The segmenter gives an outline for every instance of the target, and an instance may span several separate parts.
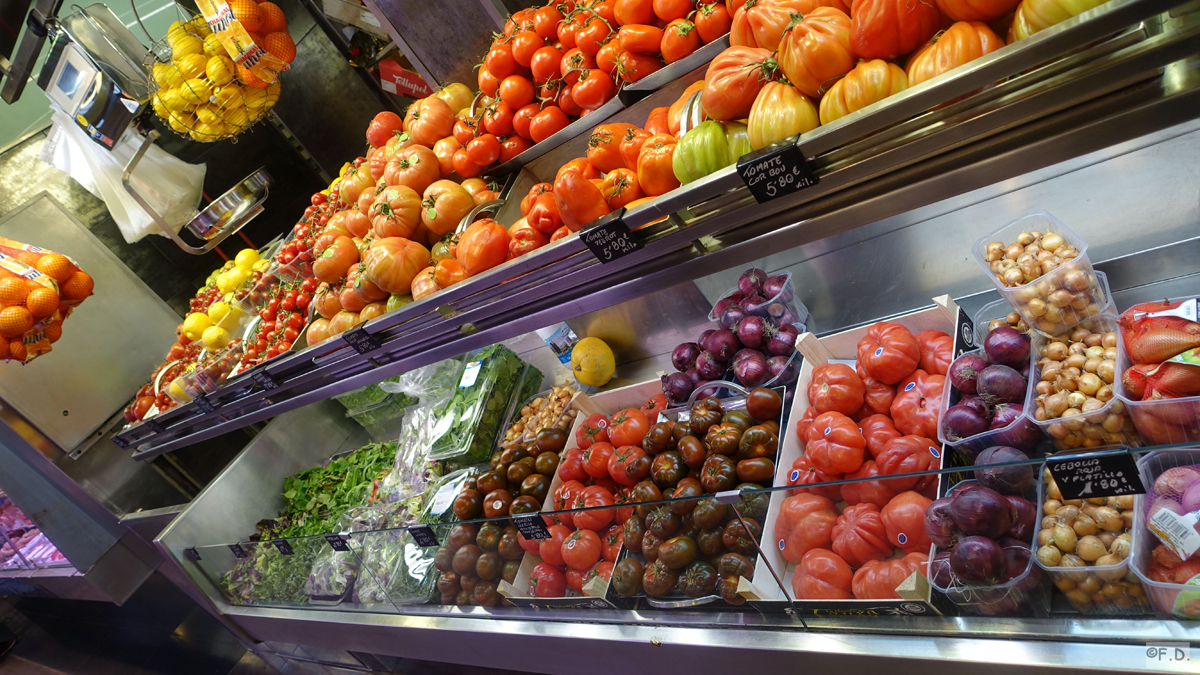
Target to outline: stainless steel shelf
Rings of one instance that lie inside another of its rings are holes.
[[[271,361],[261,368],[279,385],[267,391],[243,376],[208,397],[217,411],[206,414],[190,403],[156,417],[154,433],[146,423],[124,431],[116,438],[134,448],[134,458],[150,458],[396,374],[473,349],[758,258],[762,251],[792,248],[1055,163],[1063,161],[1200,116],[1200,75],[1176,63],[1200,51],[1200,25],[1164,15],[1178,0],[1116,0],[795,140],[821,180],[816,186],[765,204],[757,204],[731,166],[628,212],[623,219],[630,229],[654,223],[637,231],[644,249],[603,266],[577,237],[567,238],[368,323],[364,329],[383,343],[380,349],[360,355],[342,338]]]

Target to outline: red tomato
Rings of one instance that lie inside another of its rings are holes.
[[[579,231],[587,224],[609,213],[610,209],[600,189],[587,177],[585,172],[578,170],[560,171],[554,185],[554,198],[564,225],[572,231]]]
[[[912,333],[903,325],[887,322],[878,322],[869,328],[867,334],[857,345],[858,364],[873,378],[885,384],[895,384],[907,377],[916,369],[920,361],[920,349]]]
[[[530,207],[527,218],[529,225],[540,232],[549,235],[562,226],[562,219],[552,193],[542,193],[535,198]]]
[[[943,376],[947,374],[948,368],[953,359],[953,338],[941,331],[935,330],[926,330],[914,335],[921,353],[919,368],[929,373]]]
[[[609,459],[607,470],[609,475],[616,483],[629,487],[635,485],[641,480],[649,476],[651,467],[651,458],[638,446],[621,446]]]
[[[519,75],[513,75],[503,79],[499,88],[499,95],[502,101],[515,111],[533,102],[535,93],[533,83],[528,79]]]
[[[885,384],[869,376],[862,367],[858,365],[857,370],[858,376],[865,386],[864,402],[858,413],[860,419],[875,414],[890,415],[890,409],[896,394],[896,387]]]
[[[686,17],[692,10],[692,0],[653,0],[653,10],[656,16],[662,21],[667,22]]]
[[[554,232],[551,236],[550,242],[554,242],[564,238],[572,234],[572,231],[567,226],[563,226]]]
[[[586,571],[570,568],[568,567],[565,572],[565,576],[568,589],[578,593],[582,593]]]
[[[582,27],[575,32],[575,46],[588,56],[595,56],[603,44],[607,42],[613,34],[609,24],[594,15],[588,15],[583,21]]]
[[[622,49],[632,52],[644,54],[658,54],[663,41],[664,31],[656,26],[648,25],[626,24],[619,29],[618,36]]]
[[[797,566],[793,579],[793,591],[796,599],[836,600],[853,599],[852,589],[853,573],[850,565],[839,554],[823,549],[814,549],[805,554]]]
[[[902,433],[933,438],[937,438],[939,412],[941,406],[945,377],[938,375],[929,375],[919,368],[907,379],[898,385],[896,396],[891,405],[890,413],[898,431]]]
[[[581,20],[582,16],[577,16],[570,21],[560,21],[556,29],[556,33],[560,43],[566,49],[572,49],[576,47],[575,35],[581,24]]]
[[[628,51],[621,51],[618,55],[618,70],[621,77],[626,83],[633,83],[640,80],[662,68],[663,64],[657,55],[642,54]]]
[[[607,434],[608,422],[607,416],[597,413],[593,413],[588,416],[577,430],[576,435],[577,444],[579,448],[585,449],[597,442],[609,442],[608,432]]]
[[[550,538],[540,540],[539,555],[544,561],[554,565],[560,565],[564,564],[561,552],[562,543],[572,534],[571,529],[563,525],[553,525],[548,528],[550,534]]]
[[[570,122],[563,110],[556,106],[547,106],[531,120],[529,128],[530,136],[535,143],[542,141],[566,127]]]
[[[519,155],[533,146],[533,143],[528,139],[519,135],[512,135],[505,139],[501,144],[501,149],[499,159],[501,163],[505,162]],[[481,203],[478,199],[478,193],[476,193],[477,204]],[[498,198],[494,191],[492,199]]]
[[[632,517],[636,500],[632,494],[631,489],[627,487],[619,490],[614,496],[614,503],[618,506],[615,521],[617,525],[622,525]]]
[[[615,509],[609,508],[596,508],[614,505],[615,501],[611,491],[602,485],[597,484],[585,488],[576,499],[574,508],[586,508],[595,510],[581,511],[574,513],[574,521],[577,527],[597,531],[601,531],[612,522],[615,515]]]
[[[862,479],[857,482],[842,485],[841,492],[842,499],[848,504],[869,503],[881,508],[896,494],[885,483],[889,481],[867,479],[881,475],[881,471],[874,460],[868,460],[863,462],[859,470],[845,475],[844,479]]]
[[[786,560],[797,564],[809,550],[819,548],[828,548],[832,542],[832,531],[838,520],[838,515],[833,502],[828,498],[813,494],[798,494],[787,498],[780,504],[780,508],[775,524],[774,535],[776,544]]]
[[[700,35],[694,23],[685,19],[676,19],[670,23],[664,32],[661,42],[660,49],[664,61],[669,64],[679,60],[698,50],[702,44]]]
[[[866,417],[859,421],[859,426],[866,441],[867,448],[873,458],[877,458],[883,451],[890,440],[904,435],[897,431],[890,417],[884,414],[875,414]]]
[[[631,127],[626,129],[624,136],[620,139],[619,150],[624,166],[636,172],[638,156],[642,147],[645,142],[652,134],[642,129],[635,127]]]
[[[747,118],[755,100],[764,83],[772,76],[764,67],[772,57],[770,50],[743,46],[726,49],[711,62],[706,72],[700,101],[705,114],[716,120],[733,120]]]
[[[620,143],[626,128],[631,125],[617,124],[602,124],[594,129],[589,138],[586,153],[587,160],[600,172],[607,173],[619,168],[626,168],[620,154]]]
[[[540,550],[540,540],[534,539],[528,539],[522,534],[518,533],[518,543],[524,551],[535,554],[539,554]]]
[[[530,573],[529,588],[529,596],[544,598],[565,596],[566,590],[566,578],[563,572],[551,564],[545,562],[537,564]]]
[[[530,65],[531,72],[536,83],[543,84],[560,74],[559,68],[563,57],[563,51],[553,46],[546,46],[539,49],[534,53]]]
[[[557,470],[559,478],[564,481],[585,481],[588,476],[583,462],[584,450],[580,448],[571,448],[566,450]]]
[[[614,15],[618,23],[622,25],[641,24],[652,24],[656,19],[653,8],[653,0],[616,0],[614,7]]]
[[[732,24],[732,17],[725,5],[719,2],[709,4],[703,3],[699,5],[694,21],[701,40],[704,44],[713,42],[730,31]]]
[[[473,139],[467,144],[466,149],[467,153],[473,162],[482,167],[488,166],[495,162],[498,158],[500,153],[500,143],[496,136],[492,134],[483,134]]]
[[[862,465],[866,443],[856,423],[847,416],[837,412],[827,412],[819,415],[814,419],[808,431],[805,449],[805,453],[814,468],[829,474],[849,473],[858,469]]]
[[[807,393],[810,403],[820,413],[835,411],[847,416],[855,414],[863,405],[865,387],[855,370],[844,364],[823,364],[813,368],[812,377]]]
[[[532,30],[526,30],[517,34],[510,43],[512,55],[517,64],[523,67],[530,67],[532,58],[535,52],[545,45],[545,40]]]
[[[855,599],[901,599],[895,589],[915,572],[919,571],[925,573],[928,562],[927,552],[908,553],[904,558],[880,561],[869,561],[855,572],[852,583]]]
[[[480,67],[478,75],[478,84],[481,92],[490,97],[495,97],[498,91],[499,84],[501,79],[493,74],[485,67]]]
[[[512,53],[511,46],[507,44],[501,44],[492,47],[485,57],[484,62],[484,68],[492,75],[501,80],[517,72],[518,65],[515,60]]]
[[[475,136],[477,125],[477,120],[465,118],[460,118],[455,123],[453,134],[455,138],[461,145],[465,146]]]
[[[815,487],[802,488],[788,491],[793,495],[804,493],[809,493],[825,497],[829,499],[840,499],[840,486],[819,486],[820,483],[839,480],[843,478],[843,474],[828,474],[814,468],[805,455],[801,455],[793,462],[792,469],[788,474],[787,481],[789,485],[811,485]]]
[[[377,114],[372,120],[366,132],[366,139],[373,148],[383,147],[392,136],[393,132],[401,130],[403,126],[403,121],[401,117],[390,111],[384,111]]]
[[[879,507],[870,503],[862,503],[846,507],[833,530],[833,538],[832,549],[851,566],[860,567],[870,560],[883,560],[892,556],[892,545],[888,540],[881,516]]]
[[[453,168],[460,176],[467,177],[471,177],[478,176],[482,171],[483,167],[475,162],[465,148],[460,148],[454,152],[451,160]]]
[[[535,30],[538,35],[547,40],[553,40],[558,39],[557,30],[559,21],[563,20],[563,15],[554,4],[550,4],[535,10],[533,19]]]
[[[850,14],[852,18],[850,44],[855,55],[865,59],[891,59],[912,52],[932,37],[942,25],[942,15],[933,0],[854,0]]]
[[[594,566],[600,559],[602,546],[600,538],[593,530],[582,529],[572,533],[563,543],[561,553],[565,564],[574,569],[584,571]]]
[[[513,130],[513,121],[514,109],[502,101],[492,104],[484,115],[484,126],[488,132],[500,137],[509,135]]]
[[[624,529],[622,525],[612,525],[605,533],[602,539],[602,559],[611,562],[616,562],[617,556],[624,540]]]
[[[881,517],[890,542],[907,553],[929,552],[931,542],[924,528],[924,517],[931,500],[916,492],[908,491],[899,494],[890,500],[881,511]]]
[[[602,46],[595,56],[596,68],[611,76],[616,69],[619,63],[618,55],[622,48],[622,42],[618,39],[613,39]]]
[[[650,425],[645,415],[638,408],[630,408],[618,412],[611,420],[608,432],[612,443],[618,446],[637,445],[644,437]]]
[[[640,409],[646,417],[648,423],[653,424],[657,422],[659,414],[668,407],[668,403],[665,394],[658,394],[651,397],[644,402]]]
[[[613,562],[606,560],[601,560],[590,570],[585,574],[584,581],[585,586],[593,578],[598,577],[602,578],[605,583],[609,582],[614,565]]]
[[[554,493],[553,502],[553,510],[560,511],[574,509],[576,499],[583,490],[585,486],[577,480],[572,480],[563,483]],[[574,527],[573,513],[561,513],[551,517],[544,517],[544,520],[556,522]]]
[[[549,242],[548,235],[533,228],[524,219],[520,219],[510,228],[509,255],[514,258],[537,249]]]
[[[563,57],[560,64],[560,73],[563,79],[568,85],[572,85],[577,82],[582,72],[598,67],[596,63],[591,56],[583,53],[577,48],[573,48],[566,52]]]
[[[615,448],[611,443],[601,442],[595,442],[583,452],[583,467],[587,474],[595,478],[609,478],[608,467],[609,460],[615,453]]]
[[[927,438],[913,435],[906,435],[889,441],[875,461],[881,475],[888,475],[920,472],[938,468],[941,452],[935,442]],[[922,476],[890,479],[883,482],[888,489],[896,493],[911,490],[921,491],[931,483],[936,483],[937,475]]]
[[[597,69],[580,72],[580,79],[572,86],[571,93],[572,99],[584,109],[596,109],[612,98],[615,92],[615,86],[610,76]]]

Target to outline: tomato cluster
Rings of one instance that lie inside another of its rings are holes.
[[[496,517],[539,512],[550,488],[551,480],[559,465],[559,454],[567,443],[567,432],[556,428],[548,428],[540,431],[532,445],[517,444],[495,452],[490,461],[490,470],[468,480],[467,485],[456,497],[453,506],[454,515],[461,520],[469,520],[483,516]]]
[[[252,339],[245,351],[242,364],[243,369],[250,367],[289,351],[304,329],[307,322],[308,311],[318,284],[315,279],[306,279],[301,282],[283,282],[273,287],[266,305],[259,312],[259,321]]]
[[[208,309],[213,303],[218,301],[223,297],[214,280],[201,289],[194,297],[189,300],[189,313],[206,313]]]
[[[512,584],[515,579],[525,552],[520,534],[513,524],[481,523],[458,523],[451,528],[445,542],[437,550],[434,557],[435,567],[441,572],[437,582],[441,604],[472,605],[490,607],[499,604],[502,599],[497,590],[500,579]]]

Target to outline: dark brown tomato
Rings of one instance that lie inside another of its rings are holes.
[[[454,554],[454,550],[447,545],[441,545],[435,553],[434,562],[436,568],[443,573],[452,573],[453,568],[452,563]]]
[[[565,446],[568,439],[568,432],[564,430],[556,428],[547,428],[538,432],[535,442],[538,450],[542,452],[550,452],[559,453]]]
[[[498,469],[506,465],[503,459],[505,450],[498,450],[493,453],[489,461],[489,464],[492,469]],[[477,477],[472,477],[472,480],[477,480]]]
[[[699,534],[699,529],[695,525],[691,514],[687,514],[681,517],[681,527],[677,534],[678,535],[684,535],[692,537],[693,539]]]
[[[484,580],[489,580],[493,581],[500,578],[502,573],[504,562],[503,558],[497,553],[493,552],[485,552],[481,554],[476,562],[475,569],[476,575]]]
[[[632,597],[642,592],[644,569],[642,563],[630,556],[616,563],[613,569],[610,581],[615,592],[622,597]]]
[[[764,520],[769,507],[770,493],[763,490],[763,486],[755,483],[744,483],[737,486],[741,494],[741,502],[733,507],[742,516],[760,521]]]
[[[541,508],[542,501],[532,496],[526,495],[522,495],[513,500],[509,506],[508,515],[517,515],[531,513],[537,513]]]
[[[644,521],[640,516],[634,515],[628,520],[623,525],[624,546],[631,551],[636,552],[641,552],[643,538],[646,532]]]
[[[681,574],[678,582],[680,591],[688,597],[701,597],[713,594],[718,581],[717,571],[709,564],[702,561],[696,561],[688,565]]]
[[[664,541],[659,547],[657,559],[671,569],[676,570],[682,569],[696,559],[698,552],[697,544],[691,537],[683,536],[677,536]]]
[[[651,532],[647,531],[643,536],[641,548],[642,555],[649,561],[657,560],[659,546],[661,545],[662,539],[658,538]]]
[[[478,517],[482,511],[483,495],[477,490],[469,489],[461,491],[454,501],[453,506],[453,512],[456,518],[460,520],[470,520]]]
[[[470,605],[471,603],[471,593],[465,589],[456,594],[454,604],[461,606]]]
[[[462,490],[478,490],[477,477],[473,475],[467,478],[463,483]]]
[[[676,442],[682,439],[683,437],[691,435],[689,422],[684,421],[674,423],[672,434]]]
[[[673,494],[673,499],[688,498],[694,498],[683,501],[675,501],[671,503],[671,507],[674,512],[680,516],[684,516],[692,512],[697,504],[700,498],[705,494],[702,486],[698,480],[690,478],[684,478],[677,485]]]
[[[682,518],[666,505],[662,505],[654,508],[646,519],[647,530],[660,539],[665,540],[676,534],[682,525]]]
[[[656,455],[666,451],[674,449],[676,442],[671,423],[667,422],[659,422],[650,427],[643,440],[643,450],[649,455]]]
[[[452,563],[453,570],[462,577],[476,575],[475,566],[478,560],[483,553],[481,548],[473,544],[469,544],[457,550],[454,555]]]
[[[505,489],[498,489],[487,494],[484,499],[484,515],[489,518],[494,518],[509,515],[509,508],[513,501],[511,493]]]
[[[758,421],[777,420],[782,410],[783,400],[778,392],[764,387],[760,387],[749,391],[746,402],[746,411]]]
[[[508,466],[528,456],[528,451],[523,445],[518,445],[503,451],[501,461],[502,466]]]
[[[506,489],[507,485],[506,472],[497,469],[480,474],[477,479],[479,491],[485,495],[494,491],[499,490]]]
[[[642,583],[643,591],[650,597],[660,597],[669,593],[674,589],[678,580],[677,574],[660,561],[656,560],[645,567]]]
[[[531,496],[540,504],[544,501],[548,493],[551,482],[550,476],[542,473],[535,473],[526,477],[520,484],[520,494],[524,496]]]
[[[519,534],[515,531],[510,531],[506,529],[501,538],[497,549],[501,556],[507,560],[512,561],[518,561],[523,557],[524,551],[521,547],[519,541]]]
[[[460,576],[459,582],[463,590],[469,593],[473,591],[476,585],[479,581],[479,579],[472,570],[471,574],[467,576]]]
[[[657,485],[653,482],[649,480],[644,480],[633,486],[633,496],[635,501],[640,503],[645,502],[655,502],[662,499],[662,493]],[[644,505],[637,507],[637,514],[644,518],[653,510],[654,506]]]
[[[709,493],[716,493],[732,489],[738,484],[735,463],[727,456],[714,454],[709,456],[705,461],[701,471],[700,481],[705,491]],[[485,500],[485,511],[487,505]]]
[[[746,525],[751,532],[747,533],[740,520],[736,519],[727,523],[722,536],[723,542],[729,551],[746,555],[752,555],[756,552],[755,541],[761,537],[761,527],[754,519],[744,518]]]
[[[736,470],[738,479],[743,482],[770,483],[775,471],[775,466],[773,460],[767,457],[760,457],[751,459],[744,459],[738,462],[736,466]]]
[[[452,527],[446,541],[446,546],[450,549],[452,553],[465,545],[474,543],[478,532],[478,526],[474,524],[464,524],[460,523]]]
[[[694,436],[686,436],[678,442],[678,452],[687,467],[697,469],[701,467],[708,454],[708,449],[702,440]]]
[[[533,465],[520,461],[509,465],[506,473],[507,485],[515,486],[520,486],[524,479],[533,474]]]
[[[452,605],[455,603],[456,593],[451,595],[440,595],[439,604],[446,605]]]
[[[778,447],[778,437],[762,424],[749,428],[742,437],[738,449],[741,456],[748,458],[774,458]]]
[[[722,424],[730,424],[736,427],[741,431],[744,432],[749,428],[754,425],[755,421],[746,411],[742,410],[727,411],[722,418]]]
[[[506,582],[510,584],[514,583],[521,564],[520,560],[506,560],[502,572],[502,579]]]
[[[559,455],[555,452],[542,452],[535,459],[535,471],[539,474],[549,476],[553,476],[559,464]]]
[[[700,531],[696,539],[699,550],[703,555],[710,556],[716,555],[725,550],[722,538],[723,528],[719,527],[705,529]]]
[[[732,552],[727,552],[721,556],[718,562],[717,567],[718,572],[723,576],[732,576],[745,577],[749,580],[752,580],[754,572],[754,564],[751,559],[744,555]]]
[[[475,543],[485,552],[498,550],[499,545],[504,532],[499,526],[494,523],[485,523],[480,526]]]
[[[651,477],[655,484],[662,488],[672,487],[678,484],[681,479],[685,477],[687,468],[679,452],[667,451],[656,456],[652,462]]]
[[[726,602],[733,605],[741,605],[747,601],[737,593],[738,584],[740,577],[736,576],[724,576],[723,574],[718,582],[717,587],[717,594]]]
[[[478,583],[471,595],[471,603],[478,606],[485,607],[491,607],[497,605],[500,597],[497,590],[497,584],[493,581],[489,581],[483,580]]]
[[[708,497],[699,501],[692,512],[693,520],[697,527],[704,529],[708,529],[720,526],[723,522],[728,511],[727,505],[721,503],[712,497]]]

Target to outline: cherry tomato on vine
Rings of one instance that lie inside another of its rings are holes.
[[[548,106],[530,120],[529,132],[534,143],[542,141],[567,126],[571,122],[564,111],[557,106]]]
[[[452,157],[452,165],[455,171],[461,176],[468,178],[478,176],[484,168],[473,161],[465,148],[461,148],[456,151]]]
[[[534,145],[531,140],[518,135],[512,135],[505,139],[501,144],[499,159],[500,162],[505,162],[515,157]]]
[[[535,83],[544,84],[549,80],[560,75],[559,69],[563,56],[562,50],[553,46],[546,46],[537,50],[531,59],[530,68]]]
[[[499,93],[500,99],[514,111],[532,102],[534,98],[534,85],[529,79],[518,75],[506,77],[500,84]]]
[[[513,122],[513,130],[521,137],[530,139],[529,128],[531,120],[540,110],[539,104],[531,103],[519,109],[514,115]]]
[[[518,65],[513,55],[511,47],[507,44],[495,46],[489,51],[484,60],[484,66],[490,74],[501,80],[517,72]]]
[[[615,86],[611,78],[598,69],[594,69],[582,72],[578,82],[572,87],[571,95],[575,103],[585,109],[594,109],[611,99],[615,91]]]
[[[622,51],[618,56],[618,64],[617,69],[622,79],[628,83],[634,83],[661,69],[663,65],[657,55],[644,54]]]
[[[494,134],[496,137],[505,136],[513,132],[513,115],[515,110],[503,101],[499,101],[489,108],[484,117],[484,125],[488,133]]]
[[[511,43],[511,53],[516,63],[523,67],[529,67],[533,56],[536,51],[545,45],[544,39],[535,32],[531,30],[527,30],[519,33],[514,37]]]
[[[473,162],[482,167],[488,166],[495,162],[498,158],[500,153],[500,143],[497,137],[492,134],[483,134],[470,141],[466,148],[467,153]]]

